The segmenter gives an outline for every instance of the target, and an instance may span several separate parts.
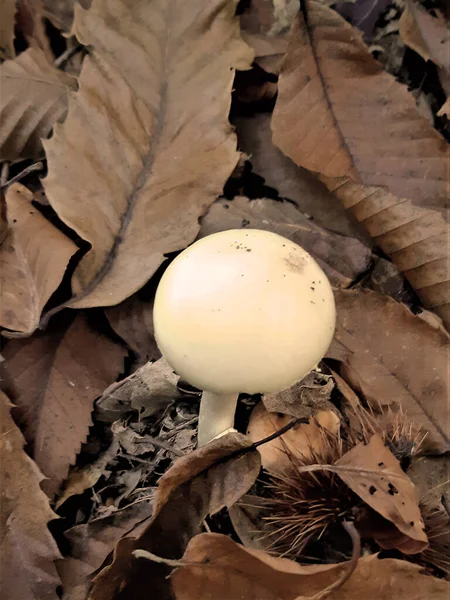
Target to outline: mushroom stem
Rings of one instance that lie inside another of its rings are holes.
[[[205,390],[202,395],[199,414],[198,437],[198,446],[204,445],[227,430],[233,428],[235,413],[238,397],[238,393],[224,394],[216,394]]]

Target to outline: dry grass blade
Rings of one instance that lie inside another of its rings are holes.
[[[51,509],[47,498],[38,485],[44,478],[36,465],[24,451],[25,440],[9,414],[11,405],[4,393],[0,392],[0,486],[2,495],[0,525],[0,587],[5,598],[9,600],[58,600],[56,589],[60,582],[53,562],[61,557],[57,546],[47,527],[49,521],[57,517]]]
[[[7,330],[2,333],[9,337],[30,336],[38,326],[42,311],[47,301],[60,284],[70,258],[77,251],[77,246],[43,217],[39,211],[32,205],[33,195],[28,189],[19,184],[13,184],[6,193],[6,204],[9,228],[0,248],[0,285],[2,295],[0,305],[0,326]]]
[[[73,298],[68,305],[76,308],[115,305],[142,287],[164,260],[164,255],[182,248],[194,240],[199,228],[198,219],[221,192],[238,159],[235,138],[228,120],[231,87],[235,68],[248,68],[253,53],[239,38],[239,23],[234,14],[236,2],[224,0],[138,0],[132,3],[121,0],[95,0],[88,12],[77,6],[74,31],[80,41],[91,47],[92,52],[84,62],[79,81],[80,90],[71,102],[67,119],[45,145],[50,173],[44,183],[50,203],[63,221],[91,244],[92,248],[79,264],[72,280]]]
[[[43,155],[41,139],[48,137],[55,123],[63,119],[66,113],[69,93],[76,88],[76,80],[65,73],[56,69],[49,64],[42,50],[30,48],[15,59],[7,61],[0,66],[0,160],[16,160],[22,158],[34,158]]]
[[[406,276],[428,306],[433,307],[450,324],[448,251],[448,172],[449,148],[445,141],[419,113],[412,95],[375,61],[362,41],[360,34],[334,11],[313,0],[304,0],[304,13],[300,14],[293,27],[288,51],[279,82],[279,95],[273,118],[274,141],[296,164],[321,174],[328,185],[366,228],[370,234]]]

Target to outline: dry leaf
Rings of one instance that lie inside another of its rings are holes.
[[[170,575],[176,600],[196,600],[210,598],[217,600],[304,600],[310,599],[337,580],[347,567],[346,563],[326,565],[302,565],[284,558],[275,558],[262,551],[247,549],[225,536],[218,534],[203,534],[195,537],[189,544],[182,561],[195,563],[179,567]],[[375,554],[359,559],[355,570],[349,580],[332,594],[332,600],[390,600],[394,598],[401,600],[422,600],[429,598],[435,600],[447,600],[450,589],[449,582],[422,574],[422,568],[404,561],[393,559],[380,560]]]
[[[41,50],[45,56],[49,64],[53,63],[55,59],[46,30],[44,20],[44,13],[43,0],[17,0],[17,7],[16,20],[17,28],[26,40],[28,47],[35,48]]]
[[[283,198],[293,201],[301,212],[310,217],[316,224],[346,236],[355,237],[364,241],[370,241],[351,214],[346,213],[344,208],[320,181],[305,169],[297,166],[290,158],[286,156],[273,144],[270,124],[271,114],[257,114],[251,117],[241,117],[236,119],[236,128],[239,146],[241,150],[248,154],[255,173],[263,177],[267,185],[276,189]]]
[[[16,0],[2,0],[0,7],[0,61],[5,59],[15,57],[14,42],[15,35],[14,33],[16,6]]]
[[[77,266],[72,281],[73,298],[67,305],[73,307],[111,306],[120,302],[142,287],[163,261],[166,253],[179,250],[194,240],[199,228],[198,219],[221,192],[238,159],[235,140],[228,118],[234,69],[249,67],[252,51],[239,39],[239,24],[234,14],[236,2],[221,0],[195,0],[187,3],[181,0],[137,0],[132,3],[122,0],[95,0],[88,12],[77,7],[73,30],[80,42],[90,46],[91,52],[84,62],[79,80],[80,90],[71,101],[68,116],[63,126],[56,128],[54,137],[45,144],[50,171],[44,183],[49,201],[62,220],[93,246]]]
[[[41,139],[48,137],[55,123],[62,120],[66,115],[69,92],[76,88],[76,80],[65,73],[54,68],[47,60],[43,52],[36,48],[29,48],[13,60],[7,61],[0,66],[0,85],[2,91],[0,97],[0,160],[14,160],[39,157],[43,154]]]
[[[139,411],[141,418],[152,415],[180,397],[177,387],[178,376],[174,374],[172,367],[162,358],[156,362],[145,364],[134,373],[122,380],[109,386],[97,402],[98,418],[103,421],[112,422],[124,416],[125,413],[135,410]]]
[[[409,280],[427,306],[432,307],[449,324],[450,320],[448,252],[447,244],[449,229],[445,208],[448,204],[448,172],[449,148],[447,143],[418,112],[412,95],[374,60],[361,39],[360,34],[335,12],[312,0],[306,0],[308,26],[300,14],[294,25],[289,48],[279,82],[279,94],[273,117],[274,142],[299,165],[322,174],[328,185],[364,226],[377,243]]]
[[[60,582],[53,562],[61,557],[56,544],[48,529],[48,523],[56,517],[49,505],[48,499],[38,485],[44,478],[36,465],[28,456],[23,449],[25,441],[20,431],[10,416],[11,405],[4,393],[0,391],[0,478],[1,500],[0,535],[0,586],[4,598],[11,600],[58,600],[56,589]]]
[[[8,330],[2,333],[8,337],[29,336],[37,329],[43,308],[60,283],[70,258],[77,251],[77,246],[43,217],[41,213],[32,205],[33,193],[20,184],[13,184],[6,193],[6,203],[9,228],[5,238],[0,248],[0,285],[2,290],[0,309],[0,326]]]
[[[450,121],[450,96],[446,101],[441,107],[437,113],[438,114],[436,115],[441,117],[445,115]]]
[[[216,513],[225,506],[230,506],[246,493],[254,482],[260,470],[260,456],[255,449],[242,454],[236,454],[251,445],[250,439],[237,433],[231,433],[221,437],[177,460],[169,470],[160,478],[154,502],[153,516],[146,530],[135,540],[125,538],[120,541],[115,550],[115,560],[96,577],[90,600],[115,600],[120,588],[120,600],[148,600],[149,580],[154,597],[162,600],[169,597],[169,584],[165,577],[168,569],[164,566],[139,561],[130,554],[137,549],[143,549],[168,558],[180,558],[191,538],[198,533],[202,522],[208,514]]]
[[[389,407],[394,410],[401,408],[407,419],[428,432],[422,446],[423,450],[441,453],[450,450],[449,380],[448,376],[449,354],[449,339],[447,335],[431,326],[418,316],[414,316],[406,307],[385,296],[366,290],[338,291],[335,296],[337,305],[337,323],[335,339],[341,347],[332,344],[327,356],[341,361],[341,374],[354,390],[361,394],[375,411]]]
[[[428,540],[424,530],[424,525],[418,504],[418,500],[415,488],[411,481],[402,470],[399,462],[384,444],[380,436],[374,434],[368,443],[362,442],[353,447],[343,456],[334,463],[337,475],[369,506],[393,524],[407,538],[402,540],[388,538],[383,539],[374,532],[373,537],[383,548],[398,548],[407,554],[415,554],[425,549],[428,545]]]
[[[111,326],[114,330],[126,343],[131,350],[135,353],[137,366],[141,366],[149,361],[157,361],[161,356],[154,337],[153,316],[153,299],[150,301],[143,301],[136,295],[116,306],[110,307],[105,310],[106,315]]]
[[[402,41],[416,52],[426,61],[430,60],[450,74],[450,28],[443,14],[438,10],[434,9],[434,16],[429,12],[418,2],[411,0],[407,0],[405,9],[400,18],[399,24]]]
[[[312,459],[312,450],[316,456],[321,454],[320,448],[324,441],[323,430],[333,434],[338,434],[340,426],[340,420],[336,413],[330,410],[319,410],[309,419],[309,423],[300,423],[279,437],[258,447],[263,467],[277,473],[283,472],[292,468],[292,461],[290,457],[300,457],[304,463]],[[266,410],[262,401],[252,411],[248,426],[247,434],[252,441],[256,442],[271,435],[292,421],[292,417],[278,413],[272,413]]]
[[[283,236],[302,246],[306,250],[316,259],[327,275],[334,287],[347,287],[365,271],[367,270],[371,262],[371,250],[357,239],[347,237],[325,230],[308,220],[292,203],[282,202],[266,199],[250,200],[244,197],[237,197],[230,201],[221,200],[213,204],[206,216],[202,219],[199,237],[204,237],[215,232],[246,227],[271,231]]]
[[[91,4],[91,0],[42,0],[44,8],[44,14],[55,26],[55,27],[69,33],[73,22],[75,5],[79,3],[83,8],[88,9]]]
[[[5,361],[2,365],[6,379],[6,388],[17,407],[18,418],[23,426],[26,439],[32,448],[32,456],[48,479],[43,482],[42,487],[51,498],[56,493],[86,438],[91,424],[91,415],[94,400],[110,382],[115,380],[122,369],[125,352],[121,347],[89,328],[85,317],[80,313],[68,328],[27,339],[10,341],[3,353]]]
[[[147,519],[151,513],[151,501],[146,500],[129,506],[123,510],[118,511],[111,516],[90,523],[75,526],[64,533],[70,544],[70,555],[62,560],[57,561],[56,565],[64,590],[63,600],[70,600],[77,597],[77,593],[85,600],[90,583],[90,577],[96,570],[100,568],[120,538],[128,534],[131,530],[136,534],[140,532],[139,524]]]

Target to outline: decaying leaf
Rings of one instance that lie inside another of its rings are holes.
[[[105,310],[106,315],[113,329],[127,344],[130,349],[135,353],[137,366],[141,366],[149,361],[157,361],[161,356],[154,337],[153,318],[153,301],[143,301],[136,295],[115,306],[110,307]]]
[[[139,561],[130,554],[137,549],[143,549],[168,558],[180,558],[191,538],[198,533],[201,525],[207,515],[217,512],[225,506],[230,506],[246,493],[254,482],[260,470],[260,455],[255,449],[239,454],[252,443],[249,439],[235,432],[216,439],[177,461],[160,479],[154,502],[153,517],[145,530],[137,539],[123,538],[115,549],[115,560],[96,577],[90,600],[114,600],[120,596],[120,600],[141,600],[148,599],[150,581],[153,596],[159,599],[170,598],[169,583],[165,578],[167,567]]]
[[[23,425],[25,438],[32,448],[32,456],[48,479],[43,482],[42,487],[50,497],[54,495],[67,474],[70,465],[74,464],[76,456],[87,437],[94,401],[108,384],[116,379],[122,370],[125,351],[120,347],[89,327],[83,314],[79,314],[68,328],[39,335],[27,340],[11,340],[3,352],[5,361],[1,364],[7,381],[3,383],[16,406],[19,422]]]
[[[41,139],[48,137],[55,123],[65,118],[69,93],[76,88],[76,79],[54,68],[47,60],[44,53],[36,48],[29,48],[13,60],[8,60],[0,66],[0,160],[16,160],[22,158],[35,158],[43,155]]]
[[[88,9],[91,4],[91,0],[42,0],[44,8],[44,14],[57,28],[66,32],[70,31],[73,22],[75,5],[79,3],[83,8]]]
[[[0,61],[8,58],[12,58],[15,56],[14,43],[14,38],[15,36],[14,31],[16,7],[16,0],[2,0],[0,7]]]
[[[437,115],[443,117],[445,114],[450,121],[450,97],[448,97],[446,101],[441,107],[437,113]]]
[[[203,597],[218,600],[305,600],[309,598],[320,598],[320,592],[336,581],[348,567],[346,563],[326,565],[302,565],[284,558],[275,558],[262,551],[246,549],[226,536],[218,534],[202,534],[195,537],[189,544],[183,557],[183,561],[190,564],[180,566],[172,573],[171,578],[176,600],[198,600]],[[380,560],[376,554],[360,558],[350,579],[332,593],[333,600],[389,600],[393,598],[413,600],[428,598],[435,600],[446,600],[450,590],[448,582],[422,574],[421,568],[404,561],[393,559]]]
[[[399,24],[400,30],[400,34],[404,43],[420,55],[426,61],[430,60],[450,74],[450,28],[444,16],[440,11],[435,9],[433,15],[427,10],[416,0],[407,0],[405,9],[401,15]]]
[[[428,545],[428,540],[424,530],[424,525],[418,504],[418,500],[414,485],[402,470],[399,462],[384,444],[380,436],[374,434],[368,443],[361,442],[352,448],[333,465],[338,468],[337,474],[365,503],[386,519],[394,524],[405,539],[382,537],[373,531],[373,537],[383,548],[398,548],[407,554],[415,554],[425,549]]]
[[[315,258],[326,273],[333,286],[340,287],[347,287],[369,267],[371,260],[371,250],[357,239],[347,237],[325,230],[308,220],[292,203],[275,201],[267,199],[250,200],[244,197],[236,197],[232,201],[218,200],[210,209],[202,221],[199,237],[204,237],[213,233],[230,229],[238,229],[244,227],[272,231],[290,239],[304,248]]]
[[[6,193],[6,205],[9,229],[0,247],[0,285],[2,292],[0,307],[0,326],[6,330],[2,333],[9,337],[29,336],[38,326],[42,311],[46,303],[61,281],[70,258],[77,251],[77,246],[43,217],[39,211],[32,205],[33,193],[20,184],[13,184]]]
[[[330,410],[319,410],[310,418],[308,423],[300,423],[279,437],[258,447],[261,457],[262,466],[270,471],[278,473],[292,468],[292,462],[290,457],[299,457],[306,462],[311,458],[313,449],[316,456],[322,454],[320,449],[324,439],[323,430],[337,436],[340,426],[340,420],[336,413]],[[266,410],[262,401],[253,410],[249,421],[247,434],[254,443],[268,437],[292,421],[292,417],[278,413],[272,413]]]
[[[56,516],[50,508],[48,499],[38,485],[44,478],[36,465],[24,451],[25,440],[10,415],[11,404],[4,393],[0,391],[0,478],[1,500],[0,533],[0,586],[3,596],[9,600],[57,600],[56,588],[60,583],[54,563],[60,556],[56,543],[47,526]]]
[[[373,59],[357,31],[335,12],[313,0],[306,0],[307,24],[301,13],[294,24],[290,43],[279,82],[279,94],[272,122],[275,143],[298,165],[320,173],[329,186],[409,280],[427,306],[431,307],[449,324],[450,320],[448,253],[447,242],[449,233],[448,216],[445,211],[448,204],[448,144],[418,112],[413,96]]]
[[[337,304],[337,323],[335,340],[327,355],[341,361],[341,375],[355,390],[361,394],[375,411],[388,407],[394,410],[401,408],[407,419],[428,432],[423,444],[423,450],[440,453],[450,450],[449,385],[448,370],[450,346],[448,336],[411,313],[406,307],[383,295],[367,290],[337,291],[335,296]]]
[[[17,6],[16,21],[18,29],[25,39],[27,43],[28,47],[35,48],[41,50],[45,56],[49,64],[53,63],[55,58],[50,45],[50,40],[46,33],[44,21],[44,13],[43,0],[16,0]]]
[[[180,396],[177,387],[178,376],[173,371],[163,357],[155,363],[147,363],[125,379],[113,384],[106,389],[97,403],[100,420],[111,422],[121,418],[125,413],[135,410],[140,411],[142,417],[149,416],[172,402]]]
[[[234,68],[249,68],[253,52],[239,38],[239,24],[235,14],[236,2],[223,0],[169,0],[138,0],[132,3],[121,0],[95,0],[88,12],[77,6],[73,30],[79,40],[90,47],[91,53],[84,62],[79,80],[80,90],[71,101],[66,121],[45,144],[49,173],[44,183],[49,202],[64,222],[91,244],[92,248],[77,266],[72,281],[73,298],[68,305],[74,307],[111,306],[120,302],[142,287],[164,260],[164,255],[182,248],[194,240],[199,228],[198,219],[221,192],[238,159],[235,138],[228,120]]]
[[[346,212],[341,203],[336,201],[336,197],[313,174],[298,166],[275,145],[272,140],[271,124],[271,115],[263,113],[248,117],[241,117],[236,119],[236,128],[239,146],[241,150],[248,154],[255,173],[263,177],[267,185],[276,189],[283,198],[293,201],[301,212],[310,217],[313,222],[327,229],[349,237],[355,237],[369,244],[371,239],[365,234],[352,215]]]

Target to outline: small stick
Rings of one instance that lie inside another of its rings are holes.
[[[5,183],[1,185],[0,189],[6,189],[14,183],[19,181],[25,177],[29,174],[36,171],[41,171],[43,168],[43,163],[40,161],[30,165],[23,170],[15,176]]]
[[[81,44],[76,44],[71,47],[67,48],[54,62],[53,65],[55,68],[59,68],[74,55],[79,52],[82,48]]]
[[[6,186],[5,185],[8,179],[9,171],[9,163],[10,162],[6,161],[2,164],[0,179],[0,187]]]

